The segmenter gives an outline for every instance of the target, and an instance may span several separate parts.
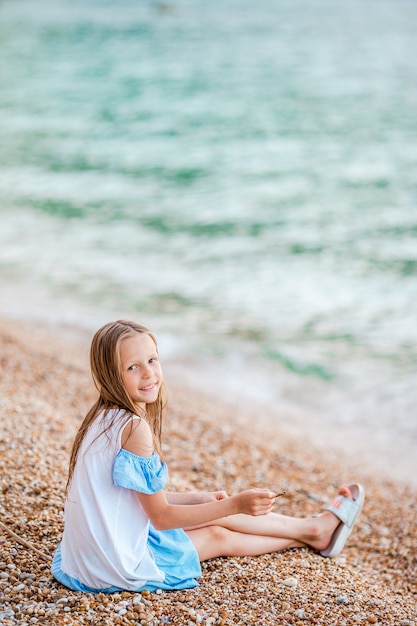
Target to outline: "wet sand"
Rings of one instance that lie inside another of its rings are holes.
[[[124,593],[107,596],[71,592],[55,581],[49,573],[49,561],[60,538],[63,526],[64,491],[69,451],[76,429],[94,397],[87,361],[90,333],[76,329],[41,326],[3,318],[0,333],[0,399],[1,522],[38,551],[23,545],[4,530],[0,533],[0,621],[5,624],[191,624],[359,624],[415,625],[417,587],[416,488],[393,481],[341,454],[331,456],[313,445],[301,445],[295,432],[281,431],[276,423],[259,422],[253,414],[244,414],[178,383],[178,379],[168,367],[167,380],[170,391],[170,411],[165,430],[165,453],[170,469],[170,490],[225,489],[231,494],[247,487],[264,486],[289,492],[277,501],[276,511],[299,516],[318,513],[335,494],[340,484],[358,481],[365,485],[367,497],[363,513],[340,558],[327,560],[307,548],[254,558],[215,559],[204,564],[200,587],[190,591],[143,594]]]

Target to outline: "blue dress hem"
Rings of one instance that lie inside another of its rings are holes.
[[[164,582],[154,582],[150,581],[135,590],[111,586],[104,588],[92,588],[85,585],[75,578],[68,575],[62,570],[61,561],[61,544],[59,544],[55,552],[51,568],[51,572],[55,579],[66,587],[74,591],[97,594],[101,593],[110,594],[125,591],[129,591],[132,593],[139,593],[144,590],[152,592],[159,589],[166,590],[177,590],[194,588],[199,586],[199,583],[193,578],[175,581],[169,579],[173,578],[166,574]]]

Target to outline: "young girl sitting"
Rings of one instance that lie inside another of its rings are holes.
[[[62,540],[53,558],[52,573],[56,579],[71,589],[89,592],[106,592],[188,588],[198,585],[195,579],[201,575],[200,561],[220,556],[247,556],[308,546],[325,556],[334,557],[340,553],[363,505],[364,491],[360,485],[342,487],[329,509],[317,517],[298,519],[271,512],[277,495],[267,489],[251,489],[229,497],[224,491],[195,493],[169,493],[164,490],[168,480],[167,466],[161,458],[161,429],[165,394],[155,338],[147,328],[130,321],[118,321],[104,325],[93,337],[90,354],[92,375],[99,394],[77,433],[71,453],[65,510],[65,525]]]

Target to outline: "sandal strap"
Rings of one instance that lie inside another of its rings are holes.
[[[350,528],[355,520],[359,509],[360,509],[360,505],[354,501],[342,495],[338,495],[326,509],[331,512],[347,526]]]

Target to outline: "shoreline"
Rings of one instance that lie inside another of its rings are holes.
[[[190,624],[190,620],[204,625],[330,623],[344,624],[369,623],[409,626],[415,625],[417,586],[415,562],[416,490],[375,473],[369,474],[336,455],[334,460],[319,454],[312,444],[307,450],[294,437],[282,432],[278,441],[257,431],[258,422],[249,415],[235,416],[232,409],[184,386],[178,386],[168,372],[171,411],[165,429],[167,444],[164,448],[170,470],[170,489],[175,490],[213,489],[224,488],[230,493],[249,487],[268,485],[272,489],[285,489],[289,494],[276,505],[280,513],[300,516],[311,515],[321,511],[344,481],[364,481],[367,495],[364,511],[342,555],[334,560],[324,559],[307,548],[254,558],[214,559],[204,564],[200,587],[189,591],[148,594],[115,594],[103,597],[71,592],[54,581],[45,562],[5,534],[0,532],[0,614],[5,625],[45,622],[56,624],[88,624],[95,620],[102,624]],[[57,328],[2,318],[0,333],[1,353],[0,402],[2,417],[0,444],[2,471],[1,521],[43,553],[52,555],[62,532],[63,497],[70,445],[79,423],[94,396],[88,370],[88,334],[67,326],[58,333]]]
[[[165,368],[173,388],[185,386],[188,393],[205,400],[206,404],[217,404],[230,416],[236,427],[245,428],[254,421],[270,440],[276,439],[278,448],[282,438],[289,442],[309,457],[323,458],[325,463],[342,464],[364,475],[391,481],[417,490],[417,478],[414,459],[415,447],[411,436],[408,440],[404,434],[395,436],[391,429],[366,419],[362,421],[346,422],[337,415],[323,414],[318,411],[283,403],[274,406],[267,402],[248,402],[246,398],[236,399],[237,395],[232,394],[222,395],[220,400],[213,402],[210,398],[210,387],[222,386],[220,377],[216,380],[209,376],[208,381],[204,382],[204,367],[194,370],[191,368],[174,365]]]
[[[223,407],[237,425],[241,424],[244,429],[254,418],[270,438],[285,438],[295,442],[308,454],[310,450],[329,461],[340,462],[362,470],[366,475],[377,476],[417,489],[417,477],[414,458],[417,452],[417,433],[411,405],[401,419],[394,418],[396,406],[388,404],[381,413],[376,406],[358,405],[361,390],[352,385],[348,393],[343,385],[349,386],[349,380],[342,380],[336,385],[329,386],[326,381],[294,375],[282,368],[255,357],[242,346],[226,343],[226,355],[217,355],[204,347],[202,340],[191,336],[188,340],[177,336],[172,332],[155,329],[170,396],[174,397],[177,389],[186,389],[186,396],[195,395],[197,404],[200,398],[205,398],[205,402]],[[84,363],[88,363],[88,351],[91,338],[97,328],[110,319],[137,317],[125,313],[119,314],[109,311],[99,314],[92,310],[64,315],[59,322],[57,316],[66,309],[62,301],[57,309],[47,309],[53,302],[41,299],[36,308],[31,301],[31,309],[19,315],[16,309],[1,305],[0,320],[7,324],[16,324],[44,335],[61,336],[78,346],[79,354],[74,353],[74,358],[82,357]],[[303,397],[298,396],[298,389],[302,389]],[[149,326],[146,316],[141,321]],[[410,372],[406,384],[411,384]],[[382,390],[384,377],[379,384]],[[374,379],[373,386],[378,386]]]

